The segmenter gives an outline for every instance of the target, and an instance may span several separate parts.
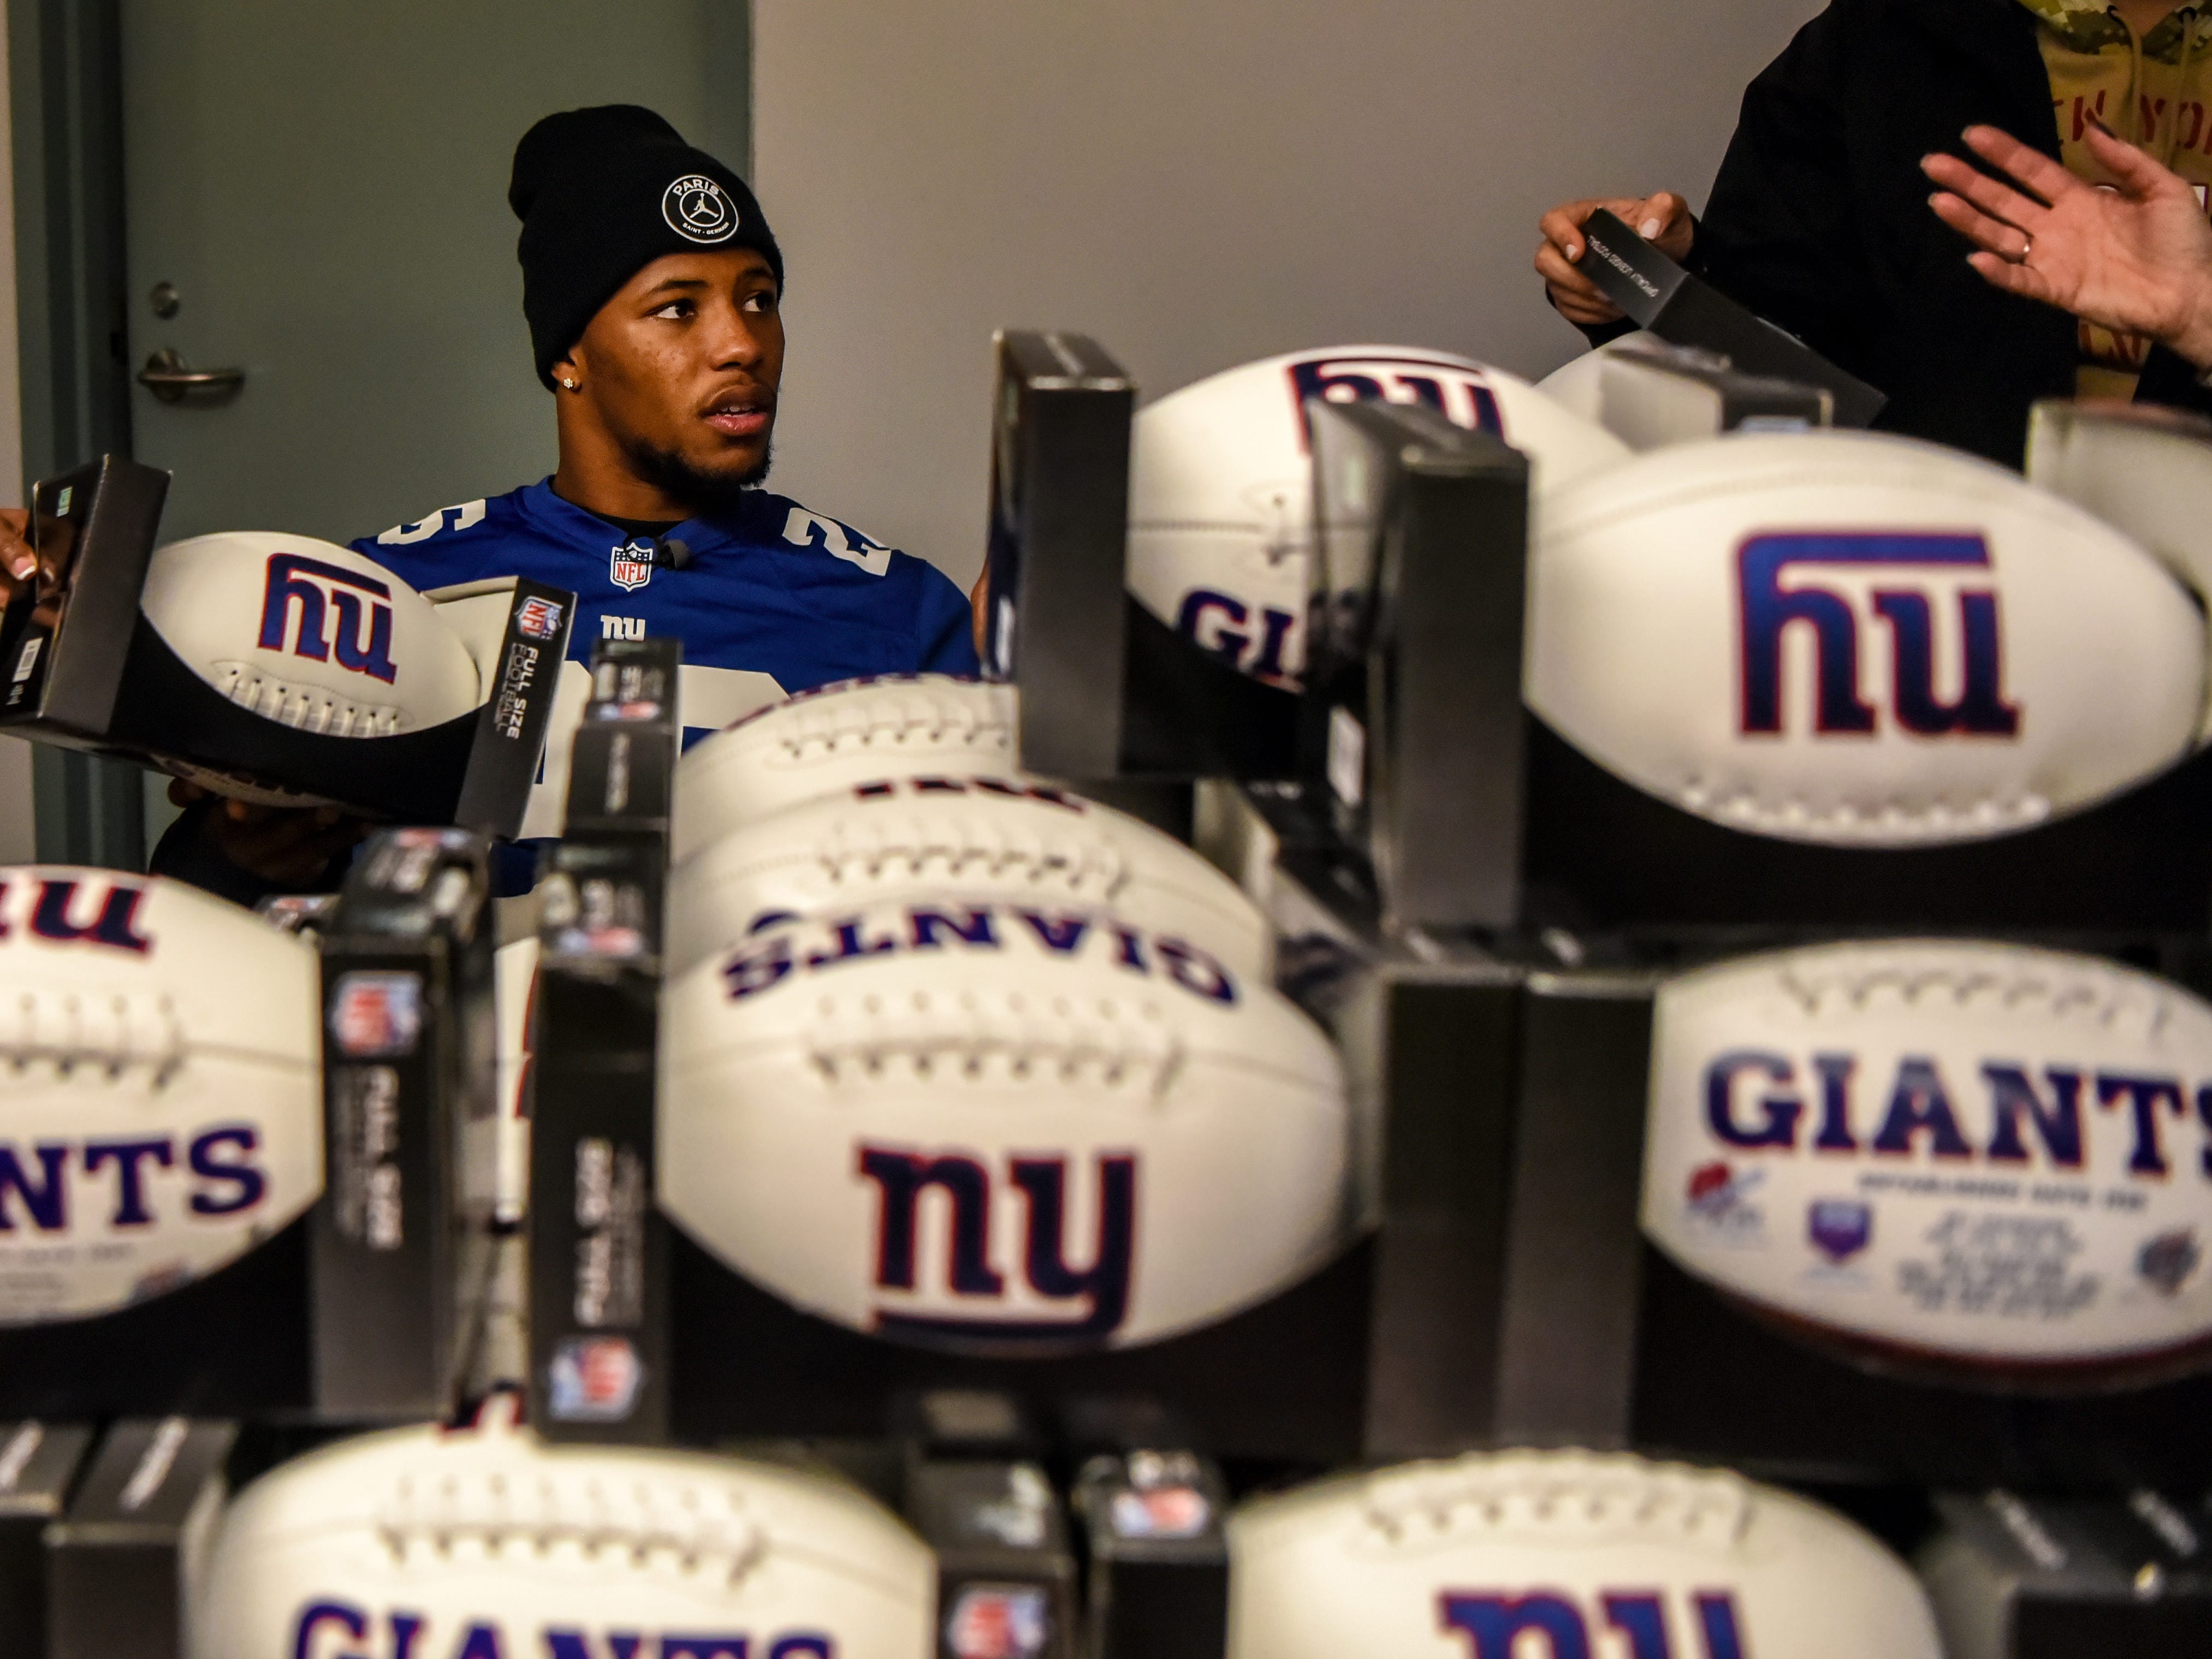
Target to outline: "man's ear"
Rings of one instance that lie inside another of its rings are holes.
[[[550,371],[556,387],[562,390],[572,390],[582,384],[585,377],[581,343],[580,343],[551,365]]]

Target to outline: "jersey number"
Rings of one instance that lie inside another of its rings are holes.
[[[377,536],[378,544],[392,545],[409,544],[423,541],[448,528],[457,531],[465,530],[484,519],[487,502],[482,498],[441,509],[417,523],[397,525]]]
[[[880,576],[887,571],[893,550],[876,543],[838,523],[794,506],[789,514],[784,532],[787,541],[796,546],[820,548],[837,558],[854,563],[872,575]]]

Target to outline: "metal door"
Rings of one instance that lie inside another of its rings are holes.
[[[301,5],[295,0],[121,0],[128,355],[134,375],[238,370],[236,385],[132,389],[135,455],[175,473],[163,531],[169,538],[220,529],[278,529],[342,540],[542,477],[554,463],[551,407],[532,369],[506,187],[515,140],[546,112],[599,102],[642,102],[742,167],[747,94],[744,0],[369,0]]]
[[[553,110],[617,100],[646,104],[741,170],[749,163],[749,0],[17,0],[10,13],[16,115],[19,246],[28,226],[25,447],[34,468],[66,466],[103,447],[123,447],[175,475],[162,529],[166,539],[222,529],[279,529],[343,540],[544,476],[555,460],[551,406],[532,370],[506,189],[514,144],[532,119]],[[138,838],[132,774],[52,754],[40,763],[41,846],[47,854],[127,862]],[[146,793],[145,831],[155,836],[168,817],[157,778]],[[119,235],[106,233],[103,204],[118,194]]]

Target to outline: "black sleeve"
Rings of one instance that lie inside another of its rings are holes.
[[[149,873],[175,879],[249,908],[277,893],[336,891],[350,860],[350,852],[334,859],[316,881],[303,887],[279,886],[233,864],[206,831],[206,823],[212,804],[204,801],[185,809],[164,834],[148,862]]]
[[[1852,318],[1863,297],[1865,258],[1847,165],[1846,102],[1850,94],[1849,41],[1855,0],[1838,0],[1803,27],[1781,56],[1750,83],[1692,252],[1691,267],[1734,299],[1844,366],[1867,360]]]
[[[2154,349],[2138,381],[2135,401],[2179,408],[2212,416],[2212,389],[2204,385],[2198,370],[2185,359],[2161,345]]]

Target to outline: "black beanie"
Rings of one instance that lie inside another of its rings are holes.
[[[552,388],[551,366],[568,352],[595,313],[645,264],[670,253],[750,247],[765,256],[781,287],[782,258],[753,194],[736,173],[684,141],[661,116],[637,106],[613,105],[558,112],[540,119],[524,135],[515,151],[507,201],[522,224],[517,250],[524,276],[524,307],[539,379]]]

